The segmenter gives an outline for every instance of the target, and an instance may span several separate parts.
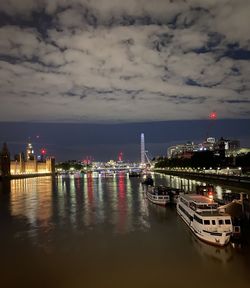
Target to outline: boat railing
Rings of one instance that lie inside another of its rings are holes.
[[[153,198],[158,199],[168,199],[169,197],[169,195],[167,194],[159,194],[153,193],[149,191],[148,190],[148,194],[150,194]]]

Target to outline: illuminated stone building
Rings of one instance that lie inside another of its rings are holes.
[[[33,160],[23,161],[21,157],[19,161],[15,160],[11,161],[10,164],[10,169],[11,175],[25,174],[48,173],[52,173],[52,175],[55,171],[55,159],[53,158],[46,158],[46,160],[42,162],[40,162],[35,159]]]
[[[7,147],[6,143],[4,143],[3,148],[1,152],[1,159],[0,163],[1,171],[1,176],[4,177],[16,175],[39,174],[55,174],[55,159],[51,157],[47,157],[44,161],[37,161],[34,156],[34,151],[30,142],[28,145],[26,151],[26,155],[27,159],[24,159],[24,154],[22,153],[15,155],[15,160],[10,160],[10,154]]]

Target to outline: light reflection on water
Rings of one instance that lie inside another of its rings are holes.
[[[37,181],[34,181],[34,179],[14,180],[11,181],[11,189],[10,200],[11,204],[10,207],[12,216],[21,217],[26,217],[32,227],[36,227],[39,222],[42,226],[46,227],[51,216],[52,212],[52,205],[51,198],[52,192],[51,181],[45,181],[41,178],[37,178]]]
[[[166,287],[179,287],[188,286],[190,275],[196,274],[196,283],[202,283],[202,287],[232,287],[237,283],[237,287],[248,287],[249,281],[250,255],[248,247],[239,251],[234,249],[230,246],[221,249],[203,243],[196,239],[176,213],[175,207],[159,207],[147,202],[139,178],[129,178],[127,174],[119,173],[114,177],[106,178],[94,177],[90,174],[80,177],[71,176],[53,179],[49,177],[12,180],[10,186],[0,182],[0,252],[2,256],[1,273],[3,283],[13,283],[8,287],[37,287],[37,277],[44,279],[43,287],[50,287],[51,282],[57,287]],[[202,182],[160,175],[154,175],[156,184],[170,185],[195,191],[196,185]],[[222,193],[225,189],[234,188],[217,186],[217,192]],[[10,271],[15,277],[9,277]]]
[[[195,180],[188,179],[174,176],[160,174],[157,173],[152,175],[156,178],[156,185],[163,185],[170,186],[176,188],[182,189],[187,192],[191,192],[196,193],[196,189],[197,185],[202,185],[211,184],[214,186],[217,196],[218,199],[222,199],[222,196],[223,192],[242,192],[247,193],[250,197],[250,191],[247,189],[239,186],[221,185],[211,182],[207,182]]]
[[[86,228],[92,230],[96,225],[103,224],[107,225],[107,229],[112,228],[112,232],[117,233],[126,233],[129,231],[140,229],[144,230],[148,225],[143,217],[137,217],[144,214],[146,208],[142,193],[138,193],[142,188],[137,180],[136,187],[133,187],[127,174],[121,172],[115,176],[117,177],[104,178],[98,177],[94,177],[90,174],[80,177],[75,178],[73,174],[66,178],[62,177],[58,177],[56,185],[57,189],[58,204],[56,210],[60,216],[65,217],[68,210],[69,213],[69,217],[72,228],[78,228],[77,225],[82,225]]]

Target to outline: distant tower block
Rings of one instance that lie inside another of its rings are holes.
[[[145,146],[144,133],[141,133],[141,164],[145,164]]]

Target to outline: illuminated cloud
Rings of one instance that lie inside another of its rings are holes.
[[[249,100],[250,80],[250,55],[249,18],[250,2],[246,0],[206,0],[174,1],[158,0],[154,1],[90,0],[53,1],[9,0],[0,4],[0,87],[2,104],[0,108],[0,121],[85,122],[130,122],[187,119],[207,119],[209,112],[215,110],[220,118],[249,118],[250,106]]]

